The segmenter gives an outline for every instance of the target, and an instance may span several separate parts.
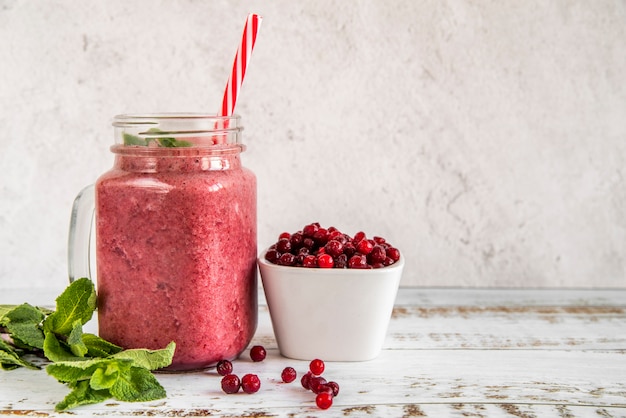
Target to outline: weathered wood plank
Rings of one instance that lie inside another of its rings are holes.
[[[440,307],[396,306],[389,328],[385,348],[422,349],[475,349],[531,349],[535,350],[554,349],[581,350],[620,350],[626,348],[626,307],[611,306],[455,306]]]
[[[573,417],[584,416],[626,417],[626,310],[624,292],[590,292],[588,298],[578,292],[564,291],[561,303],[557,293],[540,291],[504,292],[453,290],[449,293],[436,291],[425,297],[423,291],[401,289],[382,355],[373,361],[360,363],[328,363],[325,377],[340,382],[341,392],[331,410],[322,412],[315,407],[313,395],[301,388],[298,381],[288,385],[279,382],[281,369],[290,364],[300,372],[307,370],[307,362],[286,359],[279,355],[273,335],[267,307],[261,305],[258,329],[252,344],[264,344],[270,353],[263,363],[252,363],[245,354],[235,365],[235,373],[258,373],[264,385],[256,395],[226,395],[220,390],[219,377],[214,371],[183,374],[159,374],[158,378],[169,392],[166,400],[133,404],[112,401],[71,410],[71,414],[78,416],[321,416],[406,416]],[[54,413],[53,407],[69,390],[43,372],[20,369],[9,372],[0,372],[0,415],[68,416]],[[6,294],[0,294],[0,303],[16,303],[5,299]],[[93,321],[87,327],[94,331],[97,325]]]
[[[390,406],[445,404],[452,407],[456,405],[497,404],[531,405],[538,408],[545,405],[602,409],[611,408],[626,408],[626,354],[617,352],[498,350],[425,350],[417,352],[409,350],[385,350],[378,359],[365,363],[331,363],[327,365],[326,379],[337,381],[342,386],[332,410],[342,410],[372,407],[384,409]],[[237,411],[244,415],[258,409],[261,402],[263,412],[269,415],[278,411],[297,414],[315,413],[314,396],[301,388],[297,382],[286,384],[280,382],[280,371],[289,364],[301,372],[305,371],[308,363],[283,358],[271,349],[268,357],[262,364],[243,359],[235,363],[236,373],[257,373],[262,381],[262,390],[254,395],[226,395],[221,392],[218,375],[214,371],[184,374],[159,374],[158,378],[169,392],[166,400],[135,404],[112,402],[75,409],[71,413],[81,416],[118,413],[122,414],[149,415],[151,411]],[[16,370],[0,375],[0,410],[31,410],[51,414],[53,407],[68,390],[43,373],[26,370]]]
[[[616,418],[626,418],[626,408],[584,406],[558,405],[536,405],[503,403],[465,404],[407,404],[399,405],[374,405],[347,407],[322,411],[313,407],[300,409],[296,411],[288,408],[277,408],[272,410],[259,406],[242,411],[234,408],[224,409],[187,408],[183,409],[166,409],[158,407],[148,410],[126,412],[117,410],[115,404],[111,404],[109,409],[68,414],[47,413],[30,410],[14,410],[0,411],[0,416],[20,416],[61,417],[69,415],[82,416],[107,416],[119,418],[134,418],[143,416],[160,417],[204,417],[208,416],[261,418],[268,417],[381,417],[396,417],[408,418],[415,417],[436,418],[447,417],[454,418],[458,417],[521,418],[575,418],[579,417]]]
[[[425,306],[622,306],[626,306],[626,287],[621,289],[538,289],[484,288],[407,288],[401,288],[396,301],[396,305]]]

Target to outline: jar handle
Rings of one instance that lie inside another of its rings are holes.
[[[95,196],[94,185],[92,184],[82,189],[76,197],[73,204],[70,222],[68,245],[68,265],[69,281],[72,282],[76,279],[84,277],[92,278],[90,264],[90,247],[92,228],[95,206]]]

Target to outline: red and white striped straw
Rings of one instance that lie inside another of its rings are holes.
[[[246,20],[241,42],[238,48],[234,61],[232,70],[225,89],[222,106],[218,116],[229,116],[233,114],[236,103],[246,71],[255,43],[257,35],[262,19],[259,15],[253,14],[249,14]]]

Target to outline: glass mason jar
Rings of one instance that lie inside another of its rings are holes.
[[[95,205],[96,253],[99,336],[125,348],[163,349],[171,340],[177,343],[172,365],[167,369],[175,371],[199,369],[212,366],[222,359],[234,359],[247,347],[256,329],[257,322],[256,229],[256,179],[253,173],[241,165],[240,154],[245,148],[241,141],[242,127],[238,116],[221,117],[197,114],[157,114],[144,116],[124,115],[114,117],[115,144],[110,148],[115,155],[114,167],[97,180],[96,184],[80,193],[75,202],[70,230],[69,262],[70,280],[89,275],[89,232]]]

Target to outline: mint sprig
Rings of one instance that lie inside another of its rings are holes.
[[[123,133],[123,139],[124,145],[129,146],[149,146],[151,142],[154,142],[157,146],[162,147],[166,147],[170,148],[175,147],[189,147],[194,146],[192,142],[177,139],[173,137],[151,138],[146,138],[136,135],[129,134],[127,133]],[[150,128],[147,132],[152,134],[157,133],[162,133],[162,131],[157,128]]]
[[[101,402],[110,398],[130,402],[155,400],[166,396],[165,390],[151,372],[171,364],[175,348],[175,342],[160,350],[136,349],[125,350],[93,334],[83,332],[83,327],[92,317],[96,307],[96,295],[93,283],[87,278],[75,280],[56,300],[56,309],[52,311],[27,304],[17,305],[0,305],[0,331],[4,338],[0,339],[0,365],[2,369],[9,370],[21,367],[36,369],[41,368],[27,359],[33,354],[45,357],[51,363],[46,366],[47,373],[68,386],[72,390],[54,409],[66,410],[77,406]]]

